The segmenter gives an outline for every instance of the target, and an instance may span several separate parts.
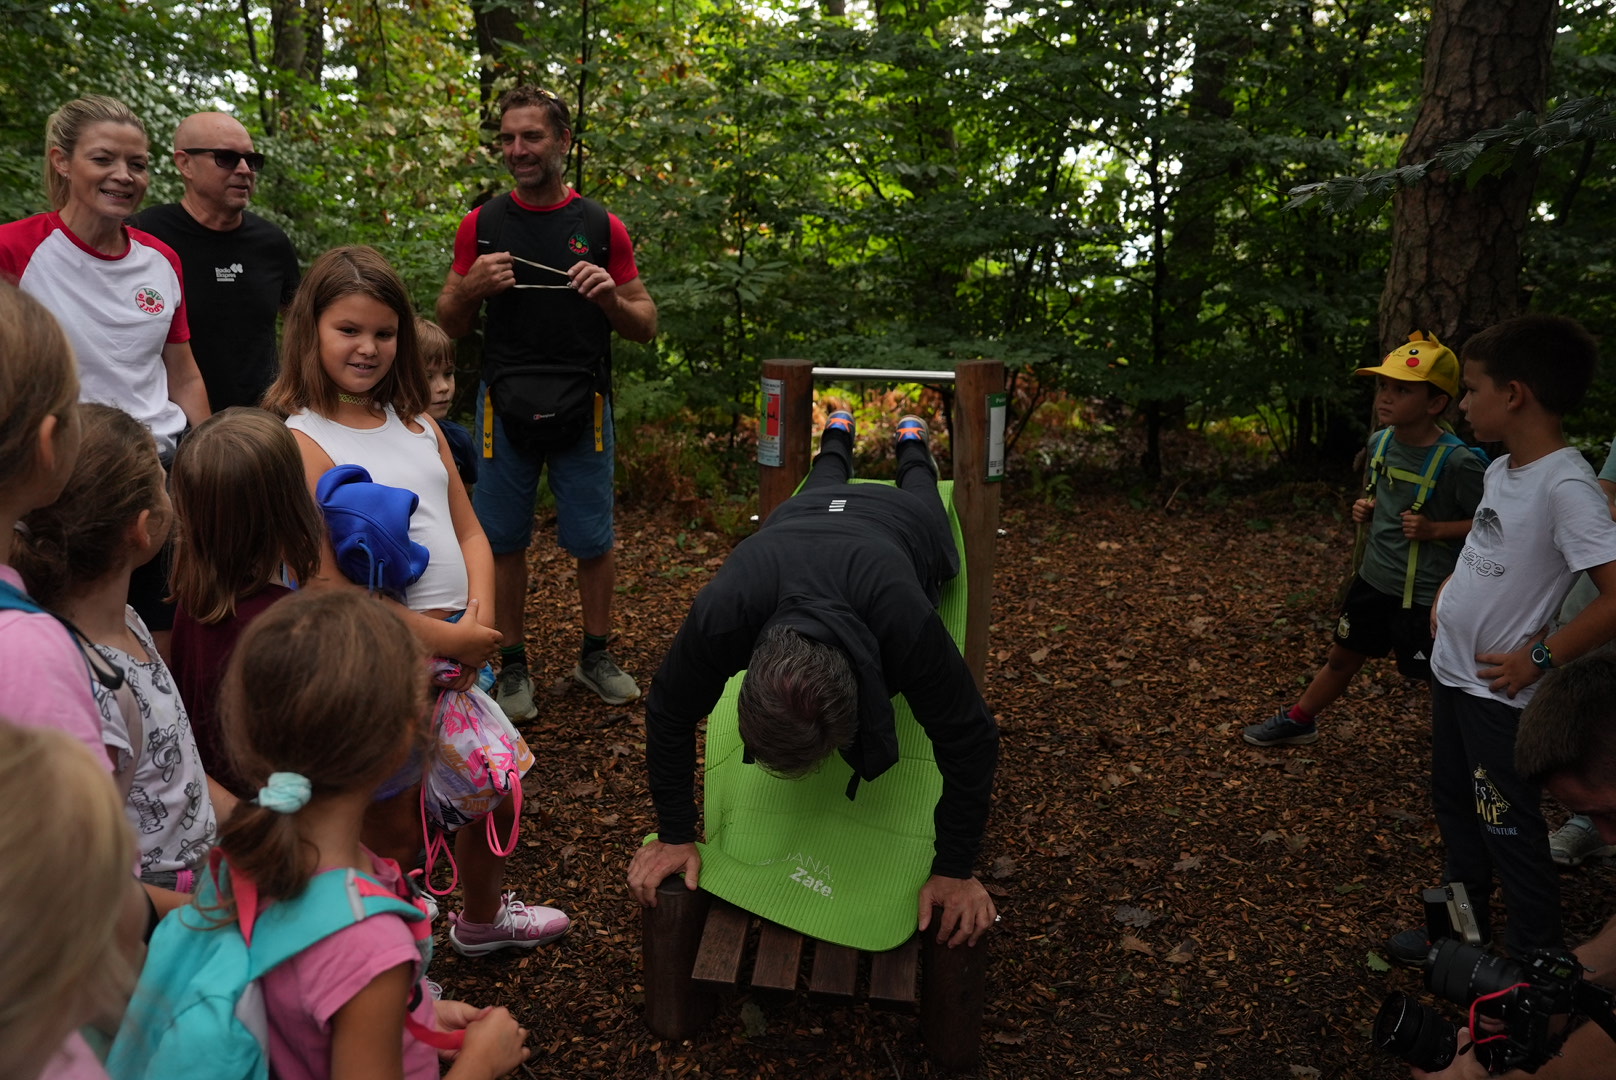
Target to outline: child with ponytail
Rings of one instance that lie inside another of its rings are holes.
[[[403,621],[381,602],[352,589],[304,591],[277,603],[252,623],[240,640],[224,678],[220,702],[223,725],[238,774],[259,796],[236,807],[218,841],[232,878],[252,881],[260,908],[301,895],[317,873],[337,869],[354,869],[404,899],[415,895],[395,862],[374,855],[360,840],[365,814],[378,787],[429,744],[425,658]],[[459,1001],[436,1001],[424,983],[426,964],[410,926],[401,916],[379,913],[340,930],[269,971],[261,980],[269,1027],[269,1066],[279,1080],[321,1080],[328,1077],[383,1076],[422,1080],[439,1076],[437,1052],[413,1034],[423,1028],[466,1033],[448,1076],[454,1080],[494,1080],[527,1060],[526,1031],[502,1008],[480,1010]]]
[[[13,542],[13,561],[38,601],[76,626],[93,648],[93,658],[123,674],[118,686],[96,681],[92,687],[100,721],[100,742],[127,792],[125,810],[140,845],[140,876],[160,911],[179,905],[190,891],[195,865],[206,857],[216,833],[214,803],[182,700],[145,624],[126,602],[130,574],[164,547],[172,518],[163,469],[150,431],[128,414],[106,405],[80,404],[83,433],[78,458],[57,500],[26,515]],[[75,657],[74,669],[82,675],[85,661]]]

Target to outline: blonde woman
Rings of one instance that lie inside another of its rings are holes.
[[[0,226],[0,274],[37,299],[61,322],[79,362],[80,400],[115,405],[132,415],[151,431],[163,463],[168,463],[186,426],[199,423],[211,414],[205,388],[191,350],[178,256],[159,239],[123,223],[141,204],[149,184],[149,147],[145,127],[128,107],[114,98],[94,95],[72,100],[53,113],[46,124],[45,187],[52,210]],[[135,576],[129,599],[165,651],[172,620],[162,557]]]

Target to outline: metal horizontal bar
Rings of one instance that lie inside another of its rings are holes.
[[[814,367],[811,374],[816,378],[887,380],[894,380],[911,382],[954,381],[956,376],[953,371],[891,369],[873,369],[826,367]]]

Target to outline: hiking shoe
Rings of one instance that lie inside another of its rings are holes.
[[[605,649],[585,655],[575,667],[573,677],[580,684],[594,691],[608,704],[619,705],[631,702],[639,698],[641,692],[634,680],[620,668]]]
[[[1550,835],[1549,842],[1551,857],[1556,865],[1565,868],[1574,868],[1591,858],[1602,856],[1616,851],[1616,847],[1606,845],[1590,818],[1582,815],[1574,815],[1559,829]]]
[[[1432,946],[1426,926],[1422,925],[1393,934],[1386,942],[1386,948],[1393,961],[1404,966],[1421,969],[1427,966]]]
[[[909,443],[918,443],[924,449],[926,464],[934,478],[940,474],[929,445],[929,427],[924,419],[914,414],[906,414],[899,419],[893,442],[895,453]]]
[[[1257,746],[1306,745],[1315,742],[1318,737],[1316,724],[1302,724],[1281,713],[1261,723],[1247,726],[1241,735],[1247,743]]]
[[[480,956],[505,948],[532,948],[554,940],[566,934],[570,928],[570,920],[562,911],[548,907],[526,905],[507,892],[503,895],[501,907],[494,921],[486,924],[476,924],[459,917],[449,928],[448,935],[452,947],[462,956]]]
[[[856,433],[854,417],[848,410],[838,410],[830,413],[823,430],[821,434],[833,430],[845,431],[851,441],[856,438]]]
[[[894,438],[894,446],[911,441],[919,441],[929,447],[929,428],[925,420],[916,415],[906,414],[899,419]]]
[[[496,703],[512,722],[534,719],[538,712],[533,695],[533,685],[527,669],[524,665],[511,665],[501,670],[495,683],[493,697]]]

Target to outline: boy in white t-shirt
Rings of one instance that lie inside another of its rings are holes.
[[[1530,315],[1506,321],[1472,337],[1462,349],[1464,396],[1460,405],[1479,441],[1503,441],[1506,451],[1486,471],[1483,497],[1453,573],[1434,604],[1435,642],[1432,659],[1432,800],[1446,851],[1445,881],[1465,883],[1485,928],[1486,899],[1497,873],[1509,916],[1505,940],[1511,954],[1533,946],[1563,947],[1558,885],[1537,786],[1522,780],[1512,762],[1517,724],[1542,673],[1587,653],[1616,636],[1616,526],[1591,468],[1564,437],[1561,418],[1579,404],[1596,372],[1598,347],[1578,323],[1563,317]],[[1579,571],[1586,571],[1600,594],[1571,622],[1550,633],[1551,622]],[[1429,946],[1424,926],[1395,934],[1389,948],[1400,963],[1424,964]]]

